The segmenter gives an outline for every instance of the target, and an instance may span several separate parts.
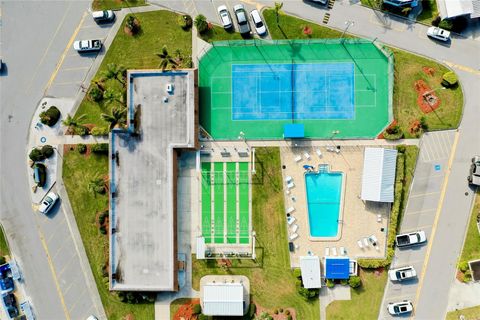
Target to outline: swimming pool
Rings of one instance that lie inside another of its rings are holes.
[[[310,234],[310,238],[326,238],[337,237],[339,232],[339,223],[341,210],[343,182],[344,176],[343,172],[318,172],[314,173],[306,173],[305,177],[307,200]]]

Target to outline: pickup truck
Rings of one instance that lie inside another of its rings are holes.
[[[469,184],[473,185],[480,186],[480,156],[474,156],[471,161],[471,165],[469,173],[469,175],[467,178]]]
[[[80,53],[85,52],[95,51],[99,51],[102,47],[102,43],[101,40],[94,39],[92,40],[79,40],[74,42],[73,46],[76,51]]]
[[[426,242],[426,236],[424,231],[415,231],[417,232],[413,232],[405,234],[401,234],[396,236],[396,243],[397,247],[404,247],[416,245]]]
[[[416,277],[417,276],[416,271],[413,266],[405,266],[407,267],[402,267],[394,269],[389,270],[388,273],[389,277],[391,281],[399,281],[411,279]]]

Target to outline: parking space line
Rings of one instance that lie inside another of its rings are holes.
[[[64,289],[64,294],[67,295],[67,294],[71,288],[72,288],[74,284],[77,284],[75,283],[77,282],[73,281],[69,283],[68,287]]]
[[[417,180],[420,180],[434,178],[442,177],[445,175],[443,174],[436,174],[438,175],[434,175],[420,176],[415,176],[416,181]]]
[[[81,84],[81,81],[68,81],[64,82],[54,82],[55,85],[70,85],[74,84],[78,85]]]
[[[70,71],[83,70],[91,68],[88,66],[84,67],[80,67],[70,68],[63,68],[62,71],[68,71],[66,72]]]
[[[417,214],[422,214],[434,211],[437,209],[435,208],[430,208],[432,209],[427,209],[414,211],[410,212],[405,212],[405,216]]]
[[[414,198],[425,196],[429,196],[438,194],[441,192],[439,191],[434,191],[436,192],[423,193],[413,194],[409,195],[409,199]]]
[[[51,234],[47,240],[47,244],[50,243],[50,242],[55,235],[59,228],[60,229],[62,227],[65,222],[65,218],[63,217],[62,217],[63,218],[62,220],[57,222],[57,224],[54,228],[54,229],[51,233]]]
[[[429,225],[417,226],[419,227],[412,228],[405,230],[401,230],[401,234],[407,233],[414,232],[421,230],[422,230],[426,231],[424,230],[432,227],[432,226],[430,223]]]
[[[416,294],[414,304],[415,306],[418,301],[423,284],[424,276],[429,262],[429,258],[437,227],[441,211],[442,210],[448,183],[449,178],[451,171],[451,167],[454,159],[455,153],[457,146],[460,132],[456,131],[448,163],[447,170],[442,188],[438,206],[433,224],[431,233],[430,238],[427,244],[427,250],[425,256],[424,263],[420,274],[419,275],[419,280]]]
[[[68,240],[67,242],[68,236],[66,240],[65,238],[62,242],[61,246],[57,249],[55,253],[52,257],[52,260],[55,260],[55,258],[60,251],[62,251],[66,244],[67,246],[68,242]]]
[[[75,258],[77,256],[73,255],[72,256],[70,259],[62,268],[58,273],[59,276],[61,276],[66,269]]]
[[[83,297],[83,296],[86,292],[85,286],[84,289],[81,294],[76,297],[76,300],[72,307],[68,310],[71,312],[72,312],[78,304],[78,303],[81,299],[79,298]]]

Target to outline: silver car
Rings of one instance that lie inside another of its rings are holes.
[[[258,11],[255,9],[256,10],[252,10],[250,14],[253,22],[253,24],[258,35],[261,36],[266,34],[266,29],[265,24],[264,24]]]
[[[49,192],[42,201],[42,202],[38,210],[39,212],[43,214],[47,214],[55,204],[59,197],[56,193],[52,192]]]

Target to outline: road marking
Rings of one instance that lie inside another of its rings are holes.
[[[72,256],[69,260],[62,268],[58,273],[59,276],[61,276],[66,269],[70,266],[71,262],[75,260],[76,256],[74,255],[72,255]]]
[[[413,194],[408,197],[410,198],[414,198],[418,197],[425,196],[435,195],[439,193],[439,191],[434,191],[436,192],[423,193]]]
[[[59,252],[60,253],[64,248],[66,244],[67,246],[68,242],[68,238],[63,240],[61,245],[60,246],[55,252],[52,257],[52,261],[55,260],[55,259]]]
[[[64,226],[65,220],[65,219],[64,217],[61,221],[57,222],[57,223],[54,228],[53,232],[50,232],[51,234],[47,240],[47,244],[50,243],[50,242],[56,234],[57,230]],[[43,224],[42,222],[42,226],[44,226],[47,221],[48,217]]]
[[[76,300],[72,307],[68,310],[71,312],[73,311],[78,304],[78,301],[79,303],[81,296],[82,298],[84,294],[85,294],[87,290],[84,287],[84,289],[80,295],[76,296]]]
[[[87,12],[84,12],[78,26],[77,27],[71,37],[59,60],[56,67],[49,80],[44,90],[44,94],[46,94],[46,91],[49,89],[57,75],[62,64],[70,47],[71,47],[74,40],[80,30],[84,20],[87,15]]]
[[[83,70],[91,68],[88,66],[84,67],[80,67],[68,68],[63,68],[62,71],[70,71]]]
[[[427,246],[424,263],[421,271],[419,280],[417,290],[413,304],[415,307],[418,301],[423,284],[424,276],[427,267],[429,262],[429,258],[439,219],[441,210],[442,210],[447,187],[449,178],[451,172],[451,168],[454,158],[458,142],[459,136],[458,130],[455,135],[448,164],[447,170],[440,197],[439,202],[435,216],[434,222],[432,227],[432,231]],[[413,317],[415,312],[415,308],[414,307]]]
[[[432,227],[431,223],[430,225],[424,225],[413,228],[408,229],[404,230],[402,229],[400,233],[401,234],[409,233],[414,232],[421,230],[424,230]]]
[[[435,209],[437,208],[432,208],[430,209],[425,209],[416,211],[408,212],[405,213],[405,216],[410,215],[417,214],[421,214],[433,211],[437,210]]]
[[[454,68],[471,73],[476,75],[480,75],[480,71],[469,67],[453,63],[454,62],[445,61],[444,59],[443,63],[452,68]]]
[[[50,268],[52,275],[56,288],[58,294],[67,320],[70,320],[70,316],[68,310],[68,309],[65,303],[64,297],[61,290],[55,270],[52,259],[51,260],[50,254],[42,231],[38,228],[37,227],[41,242],[47,257],[48,264]]]

